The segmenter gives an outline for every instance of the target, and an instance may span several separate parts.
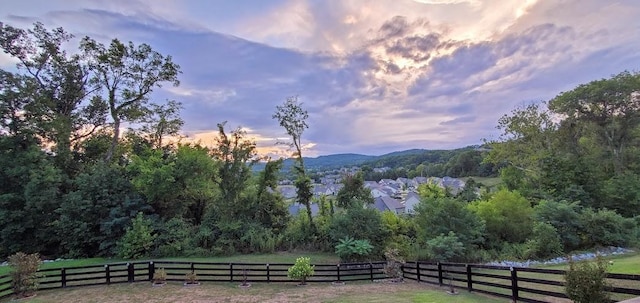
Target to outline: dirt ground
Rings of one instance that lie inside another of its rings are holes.
[[[170,283],[162,287],[153,287],[147,283],[124,284],[105,286],[82,287],[60,290],[40,291],[36,297],[23,302],[37,303],[76,302],[102,303],[109,302],[145,302],[162,303],[166,302],[193,303],[215,302],[238,303],[264,302],[271,303],[306,302],[323,302],[336,300],[343,296],[363,294],[379,295],[436,289],[430,286],[413,282],[407,282],[399,284],[381,283],[357,283],[335,286],[326,283],[318,284],[311,283],[306,286],[298,286],[294,283],[288,284],[278,284],[254,283],[249,289],[242,289],[236,284],[205,283],[194,287],[185,287],[178,282]]]

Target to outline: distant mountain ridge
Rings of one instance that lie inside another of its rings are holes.
[[[326,155],[315,157],[303,157],[306,170],[323,170],[338,169],[344,167],[358,166],[368,164],[382,160],[401,157],[420,155],[431,152],[431,150],[423,149],[408,149],[410,150],[397,151],[377,156],[349,153]],[[296,160],[292,158],[288,158],[283,161],[283,166],[282,171],[285,172],[289,171],[294,165]],[[264,168],[265,163],[258,163],[254,165],[254,170],[259,171]]]

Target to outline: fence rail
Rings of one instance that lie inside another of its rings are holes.
[[[255,282],[274,283],[295,282],[286,276],[291,263],[232,263],[165,261],[147,261],[49,269],[39,270],[39,289],[48,289],[151,281],[156,270],[162,268],[167,272],[167,281],[184,281],[186,273],[195,272],[201,282]],[[494,266],[473,264],[445,263],[415,261],[405,263],[403,267],[403,278],[410,280],[476,292],[509,299],[515,302],[548,302],[550,298],[567,298],[564,292],[564,270],[559,270]],[[382,279],[386,278],[383,270],[385,262],[369,262],[371,263],[315,264],[315,275],[309,278],[306,282],[344,282]],[[640,275],[608,274],[607,279],[611,287],[612,302],[624,300],[640,295]],[[0,279],[0,299],[13,295],[10,275],[2,275]]]
[[[427,262],[408,262],[403,267],[403,276],[407,279],[442,286],[446,286],[510,299],[514,302],[523,302],[540,303],[549,302],[549,298],[568,298],[564,292],[564,270],[511,267],[470,264]],[[632,298],[640,295],[640,275],[614,274],[607,274],[607,282],[612,286],[608,290],[612,298],[611,302],[616,302]]]

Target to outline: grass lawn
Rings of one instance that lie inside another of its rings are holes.
[[[498,177],[462,177],[458,179],[460,179],[466,182],[469,178],[473,178],[476,182],[481,183],[490,188],[493,188],[502,182],[500,178]]]
[[[153,287],[148,283],[121,284],[108,286],[92,287],[81,287],[62,290],[42,291],[33,299],[22,301],[32,303],[69,303],[82,302],[93,303],[116,302],[153,302],[157,303],[174,302],[275,302],[281,303],[294,302],[316,302],[339,303],[362,302],[371,303],[380,302],[417,303],[438,302],[467,303],[477,302],[486,303],[508,302],[505,300],[496,299],[462,291],[457,295],[449,295],[445,293],[446,289],[413,282],[407,282],[400,284],[378,283],[348,283],[343,286],[333,286],[328,283],[311,284],[304,287],[297,286],[293,283],[281,283],[277,284],[255,283],[248,289],[240,289],[237,283],[205,283],[195,287],[185,287],[177,283],[169,283],[163,287]]]
[[[611,256],[607,256],[603,258],[608,261],[612,261],[609,267],[609,272],[613,273],[626,274],[640,274],[640,253],[635,253],[631,254],[619,255]],[[568,264],[562,264],[558,265],[545,266],[542,268],[556,269],[560,269],[565,270],[569,268]]]

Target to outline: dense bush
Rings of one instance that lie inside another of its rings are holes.
[[[577,303],[600,303],[609,301],[609,297],[606,291],[609,286],[606,281],[607,271],[607,263],[600,257],[594,262],[584,262],[576,263],[570,260],[570,265],[564,276],[566,282],[565,289],[567,296],[573,301]]]
[[[38,287],[38,280],[37,271],[41,262],[39,254],[27,254],[19,252],[8,257],[8,262],[11,269],[10,273],[12,286],[14,293],[19,297],[27,297],[34,294]]]
[[[527,241],[527,259],[546,259],[557,256],[562,253],[562,243],[556,229],[551,224],[543,222],[537,222],[534,224],[532,238]]]
[[[356,262],[365,260],[372,253],[373,247],[368,240],[356,240],[348,236],[339,240],[338,244],[335,247],[335,253],[339,256],[342,261],[347,262]]]
[[[139,213],[132,222],[131,227],[127,228],[126,232],[122,239],[118,243],[118,256],[124,259],[137,259],[143,257],[148,256],[151,251],[156,236],[153,232],[151,220],[145,219],[143,213]]]
[[[310,264],[310,258],[306,257],[300,257],[296,259],[296,260],[294,265],[288,269],[288,277],[294,279],[299,280],[302,285],[306,284],[306,279],[314,274],[314,266]]]
[[[442,234],[426,242],[429,253],[431,261],[432,260],[440,262],[459,261],[464,259],[465,248],[463,243],[459,241],[459,239],[454,232],[450,232],[446,235]]]
[[[330,224],[329,234],[335,246],[338,244],[340,239],[351,237],[355,239],[366,240],[374,247],[371,253],[372,257],[382,257],[384,245],[389,236],[389,232],[384,226],[379,211],[368,208],[351,208],[344,212],[336,214]]]

